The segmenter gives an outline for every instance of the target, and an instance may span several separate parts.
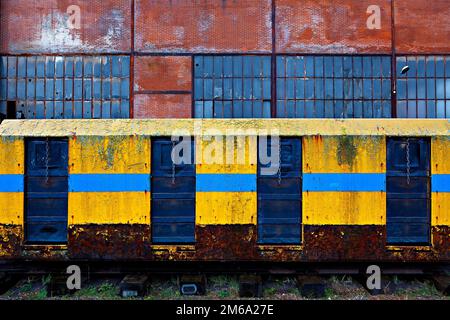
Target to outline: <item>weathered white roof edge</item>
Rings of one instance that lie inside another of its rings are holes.
[[[450,136],[450,120],[446,119],[147,119],[143,120],[137,119],[100,119],[90,120],[5,120],[0,126],[0,137],[43,137],[47,136],[56,137],[83,136],[122,136],[126,135],[147,136],[194,135],[215,135],[224,134],[237,135],[248,134],[262,135],[270,133],[286,136],[337,135],[402,136]]]

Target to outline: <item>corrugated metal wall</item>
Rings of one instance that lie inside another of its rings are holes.
[[[448,73],[444,78],[443,97],[413,97],[404,99],[400,87],[397,105],[395,72],[391,72],[391,111],[387,111],[389,99],[371,104],[371,111],[363,112],[358,100],[341,112],[340,102],[329,104],[316,97],[307,100],[313,106],[311,115],[299,101],[300,107],[289,105],[283,101],[280,108],[276,98],[280,87],[275,76],[280,55],[383,55],[395,62],[398,55],[401,63],[406,55],[428,55],[440,57],[450,54],[450,45],[448,41],[450,8],[447,0],[412,0],[244,0],[238,1],[206,0],[105,0],[37,0],[32,2],[24,0],[3,0],[0,4],[0,54],[4,57],[12,55],[30,55],[47,57],[51,55],[102,58],[121,55],[130,59],[129,94],[127,98],[121,90],[120,99],[130,100],[129,112],[125,111],[127,102],[106,106],[101,102],[100,112],[94,104],[90,112],[86,111],[84,97],[70,108],[63,107],[63,117],[93,117],[182,118],[207,116],[210,112],[210,102],[202,102],[202,112],[197,113],[200,104],[193,95],[197,85],[193,80],[196,70],[196,55],[263,55],[271,60],[270,117],[319,117],[323,116],[348,117],[450,117]],[[217,101],[217,113],[212,106],[212,117],[241,116],[241,112],[227,101]],[[10,80],[7,74],[1,84],[3,112],[7,105],[5,101],[23,101],[5,87]],[[52,117],[46,112],[42,113],[42,103],[25,104],[25,117]],[[268,100],[261,112],[252,110],[250,117],[267,117]],[[60,115],[60,103],[58,102],[53,115]],[[392,63],[392,71],[396,71],[397,63]],[[448,57],[443,57],[446,69]]]

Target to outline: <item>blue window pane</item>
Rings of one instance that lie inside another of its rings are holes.
[[[416,86],[416,80],[414,79],[408,79],[407,82],[408,99],[416,99],[417,95]]]
[[[101,102],[99,101],[93,101],[92,106],[92,118],[97,119],[101,118],[102,117],[101,108]]]
[[[58,78],[63,78],[64,76],[64,58],[62,57],[55,57],[55,76]]]
[[[286,118],[287,116],[285,111],[285,107],[286,101],[282,100],[277,100],[276,111],[277,117],[280,118]]]
[[[89,80],[83,82],[84,92],[84,99],[88,100],[92,99],[92,82]]]
[[[5,79],[1,79],[0,82],[0,100],[6,100],[7,98],[7,80]]]
[[[203,108],[203,102],[201,101],[195,101],[194,107],[195,115],[196,118],[202,118],[204,117]]]
[[[10,100],[14,100],[16,97],[16,81],[13,79],[8,79],[7,84],[7,99]]]
[[[445,100],[438,100],[436,104],[436,114],[437,118],[445,118],[446,116],[446,111]]]
[[[438,56],[437,58],[436,56],[436,77],[444,77],[445,71],[444,62],[444,58],[442,56]]]
[[[103,101],[102,104],[102,111],[101,109],[102,114],[102,118],[111,118],[111,105],[110,101]]]
[[[306,56],[308,57],[305,57],[305,61],[306,75],[307,77],[311,77],[314,76],[314,58],[310,56]]]
[[[278,56],[277,59],[277,66],[276,64],[277,72],[277,76],[280,77],[285,77],[286,75],[285,69],[286,67],[286,57],[282,57]]]
[[[93,76],[99,78],[102,76],[102,66],[103,66],[102,62],[102,58],[101,57],[97,57],[93,59]]]
[[[382,75],[382,65],[381,58],[382,57],[376,56],[372,58],[372,76],[375,77],[381,77]]]
[[[334,117],[337,118],[343,118],[344,116],[344,106],[343,101],[339,100],[336,100],[334,103]]]
[[[233,117],[236,118],[242,118],[243,116],[243,105],[242,101],[233,101]]]
[[[305,101],[301,100],[297,100],[299,101],[296,101],[296,117],[299,118],[304,118],[305,116]]]
[[[262,102],[260,101],[253,101],[253,112],[252,117],[257,118],[262,118],[263,111],[262,110]]]
[[[391,75],[391,58],[389,57],[382,57],[382,73],[383,77],[390,77]]]
[[[435,75],[435,61],[433,56],[430,56],[426,58],[426,73],[427,77],[434,77]]]
[[[216,78],[221,78],[223,75],[223,61],[221,56],[215,56],[213,59],[213,76]]]
[[[352,57],[346,56],[344,57],[343,58],[343,76],[346,77],[353,77],[353,61]]]
[[[36,82],[36,99],[39,100],[45,100],[45,80],[43,79],[37,79]]]
[[[291,118],[295,117],[296,112],[295,109],[295,101],[289,100],[286,103],[286,110],[285,108],[286,116],[287,118]]]
[[[364,79],[363,82],[363,98],[366,99],[373,99],[372,82],[372,80],[370,79]]]
[[[280,99],[285,99],[286,95],[286,80],[284,79],[278,79],[277,82],[277,98]]]
[[[124,56],[120,59],[122,59],[122,77],[129,77],[130,73],[130,57],[126,56]]]
[[[213,80],[211,79],[205,79],[203,83],[203,90],[204,99],[207,100],[212,100],[213,98],[214,89],[213,84]]]
[[[383,80],[382,83],[382,98],[385,99],[391,99],[391,81],[389,80]]]
[[[439,99],[444,99],[445,97],[445,80],[443,79],[437,79],[436,82],[436,98]]]
[[[417,76],[420,77],[425,77],[426,73],[426,66],[425,57],[421,56],[419,57],[417,57]]]
[[[55,100],[63,100],[64,90],[64,83],[63,79],[56,79],[55,84],[55,89],[54,93],[55,97]]]
[[[203,110],[205,119],[206,118],[213,118],[213,101],[204,101],[204,108]]]
[[[8,57],[7,61],[8,71],[8,77],[12,78],[15,77],[16,77],[17,71],[16,62],[17,64],[17,58],[15,57]]]
[[[111,82],[111,95],[112,99],[119,99],[121,96],[121,83],[120,79],[112,79]],[[120,107],[117,108],[120,110]]]
[[[266,99],[271,99],[271,81],[268,77],[267,79],[263,79],[263,99],[268,100]]]
[[[324,117],[327,118],[334,118],[334,101],[332,100],[326,100],[324,106]]]
[[[264,101],[263,104],[263,118],[270,118],[271,116],[271,103],[268,101]]]
[[[333,57],[325,57],[324,60],[324,72],[325,70],[324,76],[327,77],[333,77]]]
[[[318,77],[322,77],[324,74],[324,69],[323,71],[324,65],[324,61],[323,57],[315,57],[315,76]]]
[[[373,87],[373,98],[376,99],[381,99],[382,95],[381,80],[375,79],[374,79],[372,83]],[[381,105],[380,108],[381,110]]]
[[[364,77],[371,77],[372,75],[373,70],[372,65],[372,61],[371,57],[368,57],[366,56],[362,58],[363,60],[363,73]]]
[[[296,57],[287,57],[286,60],[286,76],[289,77],[295,77],[296,75]]]
[[[73,77],[74,75],[74,59],[71,57],[66,57],[65,60],[65,76],[68,77]]]
[[[233,73],[234,77],[240,77],[242,76],[243,66],[243,58],[240,56],[234,56],[233,59]]]
[[[105,78],[102,82],[102,98],[105,99],[111,99],[111,81],[106,79]]]
[[[354,101],[353,106],[354,117],[357,118],[363,118],[363,105],[362,101]]]
[[[304,57],[295,57],[295,62],[296,76],[299,77],[304,77],[305,75],[305,62]]]
[[[373,109],[372,102],[370,101],[364,101],[363,104],[363,114],[365,118],[373,118]]]
[[[305,117],[307,118],[311,118],[315,117],[315,114],[314,101],[308,100],[306,101],[305,102]]]
[[[333,69],[334,77],[343,77],[344,73],[343,72],[343,57],[339,56],[333,58]]]
[[[243,76],[246,77],[252,77],[253,75],[252,69],[253,61],[253,57],[249,56],[244,56],[243,59]]]
[[[17,99],[20,100],[26,100],[26,88],[27,84],[26,83],[26,79],[18,79],[17,82]],[[5,79],[4,84],[5,84],[4,91],[6,94],[6,81]],[[4,99],[6,99],[6,95],[5,94]],[[3,99],[3,94],[2,97]]]
[[[121,75],[121,57],[117,56],[112,56],[111,59],[111,64],[112,77],[120,77]],[[102,111],[104,110],[102,105]]]
[[[418,101],[417,104],[417,117],[420,118],[426,118],[426,102],[424,101]]]
[[[226,118],[231,118],[233,117],[232,102],[230,101],[224,101],[223,104],[223,117]]]
[[[7,77],[7,57],[5,56],[1,56],[0,59],[0,77],[5,78]]]
[[[407,60],[406,65],[410,68],[408,72],[407,71],[407,76],[410,77],[417,77],[417,64],[416,57],[407,57]]]
[[[424,79],[418,79],[417,84],[417,98],[420,99],[426,99],[426,80]]]
[[[111,117],[114,118],[119,118],[121,117],[120,102],[118,101],[112,101],[111,104]]]
[[[431,118],[435,118],[436,116],[436,101],[434,100],[428,100],[427,103],[427,117]]]
[[[327,79],[329,78],[325,79],[325,99],[331,99],[335,96],[334,91],[333,79]],[[342,79],[335,79],[335,81],[342,81]]]
[[[233,95],[234,99],[242,99],[243,97],[243,83],[242,79],[238,78],[234,78],[236,79],[233,79]]]
[[[314,80],[310,79],[309,79],[305,81],[305,95],[306,99],[313,99],[314,97]]]
[[[315,116],[318,118],[324,118],[325,116],[325,109],[324,100],[316,100],[315,103]]]
[[[227,78],[229,78],[233,77],[233,57],[231,56],[227,56],[223,57],[223,76]]]
[[[305,81],[302,79],[297,79],[296,82],[296,98],[299,99],[304,99],[305,97]]]
[[[435,94],[436,92],[435,80],[434,78],[430,78],[426,80],[427,84],[427,98],[429,99],[433,99],[437,96]]]
[[[344,80],[342,79],[337,79],[339,78],[335,79],[334,80],[334,98],[336,99],[340,99],[344,98]],[[350,98],[352,98],[351,96]]]
[[[407,91],[406,88],[407,88],[406,84],[406,80],[398,80],[397,83],[397,95],[398,99],[406,99],[407,95]]]
[[[214,68],[214,63],[212,55],[207,57],[204,57],[203,62],[203,69],[204,77],[211,77],[213,76]]]
[[[406,57],[397,57],[396,67],[397,71],[397,77],[406,77],[406,74],[402,74],[401,72],[403,68],[407,66],[407,64]]]
[[[203,80],[201,79],[195,79],[194,82],[194,89],[195,87],[194,94],[194,99],[197,100],[202,100],[203,98]]]
[[[353,99],[354,95],[353,94],[353,81],[350,79],[345,79],[344,82],[344,98],[347,99]]]
[[[361,79],[353,79],[353,85],[354,97],[355,99],[359,99],[362,98],[363,90],[363,83]]]
[[[373,117],[376,118],[382,118],[383,111],[382,109],[382,105],[380,100],[376,100],[374,101],[373,102]]]
[[[264,56],[263,58],[262,56],[263,72],[263,76],[266,77],[270,77],[271,75],[271,57],[268,57]]]
[[[105,77],[110,77],[111,73],[111,58],[109,57],[102,57],[102,76]],[[78,78],[78,75],[77,76]]]
[[[253,98],[252,97],[252,79],[250,78],[244,78],[243,83],[243,94],[244,98],[249,99]]]
[[[252,57],[253,61],[253,76],[256,77],[262,77],[263,75],[262,66],[262,62],[260,57],[258,56],[254,56],[256,57]]]
[[[450,56],[448,56],[446,57],[445,66],[446,70],[445,72],[445,76],[448,78],[450,78]]]
[[[222,99],[223,97],[223,80],[221,79],[214,79],[214,99]]]
[[[25,57],[18,57],[17,62],[17,76],[18,78],[22,78],[26,77],[27,65],[27,58]]]
[[[81,100],[82,98],[82,93],[83,87],[82,79],[75,79],[74,82],[74,99],[77,100]]]
[[[289,77],[286,81],[286,99],[295,99],[295,80],[293,79],[289,79]]]
[[[318,99],[323,99],[324,97],[324,79],[322,78],[316,78],[315,81],[315,98]]]
[[[253,116],[253,112],[252,101],[244,101],[243,104],[243,118],[252,118]]]
[[[35,80],[33,79],[27,79],[27,99],[30,100],[34,100],[35,98]]]
[[[121,98],[125,99],[129,99],[130,95],[130,82],[129,78],[126,78],[121,80]]]
[[[253,79],[253,98],[257,99],[261,99],[261,101],[263,97],[262,90],[262,80],[260,79]]]
[[[363,75],[363,69],[362,58],[360,57],[353,57],[353,76],[356,77],[362,77]]]
[[[450,99],[450,79],[446,79],[445,89],[446,91],[446,99]]]
[[[391,116],[391,110],[392,106],[391,105],[391,101],[384,101],[382,102],[383,112],[382,117],[385,118],[390,118]]]
[[[410,99],[407,103],[407,117],[410,118],[417,118],[417,105],[416,101],[411,101]]]
[[[102,83],[100,79],[93,79],[93,88],[92,92],[93,96],[93,99],[100,100],[101,100],[102,96]]]

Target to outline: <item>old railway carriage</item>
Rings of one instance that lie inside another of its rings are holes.
[[[450,262],[450,257],[450,30],[448,0],[313,0],[60,0],[1,0],[0,5],[0,114],[4,120],[0,125],[0,261],[138,261],[400,262]],[[261,143],[267,133],[281,136],[279,148],[273,149],[280,161],[279,169],[267,175]],[[181,134],[192,152],[182,153],[189,161],[175,164],[171,155],[175,146],[170,137]]]

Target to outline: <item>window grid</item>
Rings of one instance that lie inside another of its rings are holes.
[[[390,57],[386,56],[277,56],[277,117],[282,118],[386,118],[391,117],[391,68]]]
[[[450,118],[450,56],[399,56],[397,60],[397,116],[400,118]],[[409,66],[409,70],[402,75],[402,71],[405,66]]]
[[[1,56],[0,61],[1,90],[0,95],[0,112],[5,113],[7,101],[17,101],[17,111],[21,111],[26,118],[129,118],[129,84],[130,66],[129,57],[121,56]]]
[[[257,56],[247,55],[245,56],[195,56],[194,61],[194,96],[195,118],[270,118],[271,106],[271,56]]]

